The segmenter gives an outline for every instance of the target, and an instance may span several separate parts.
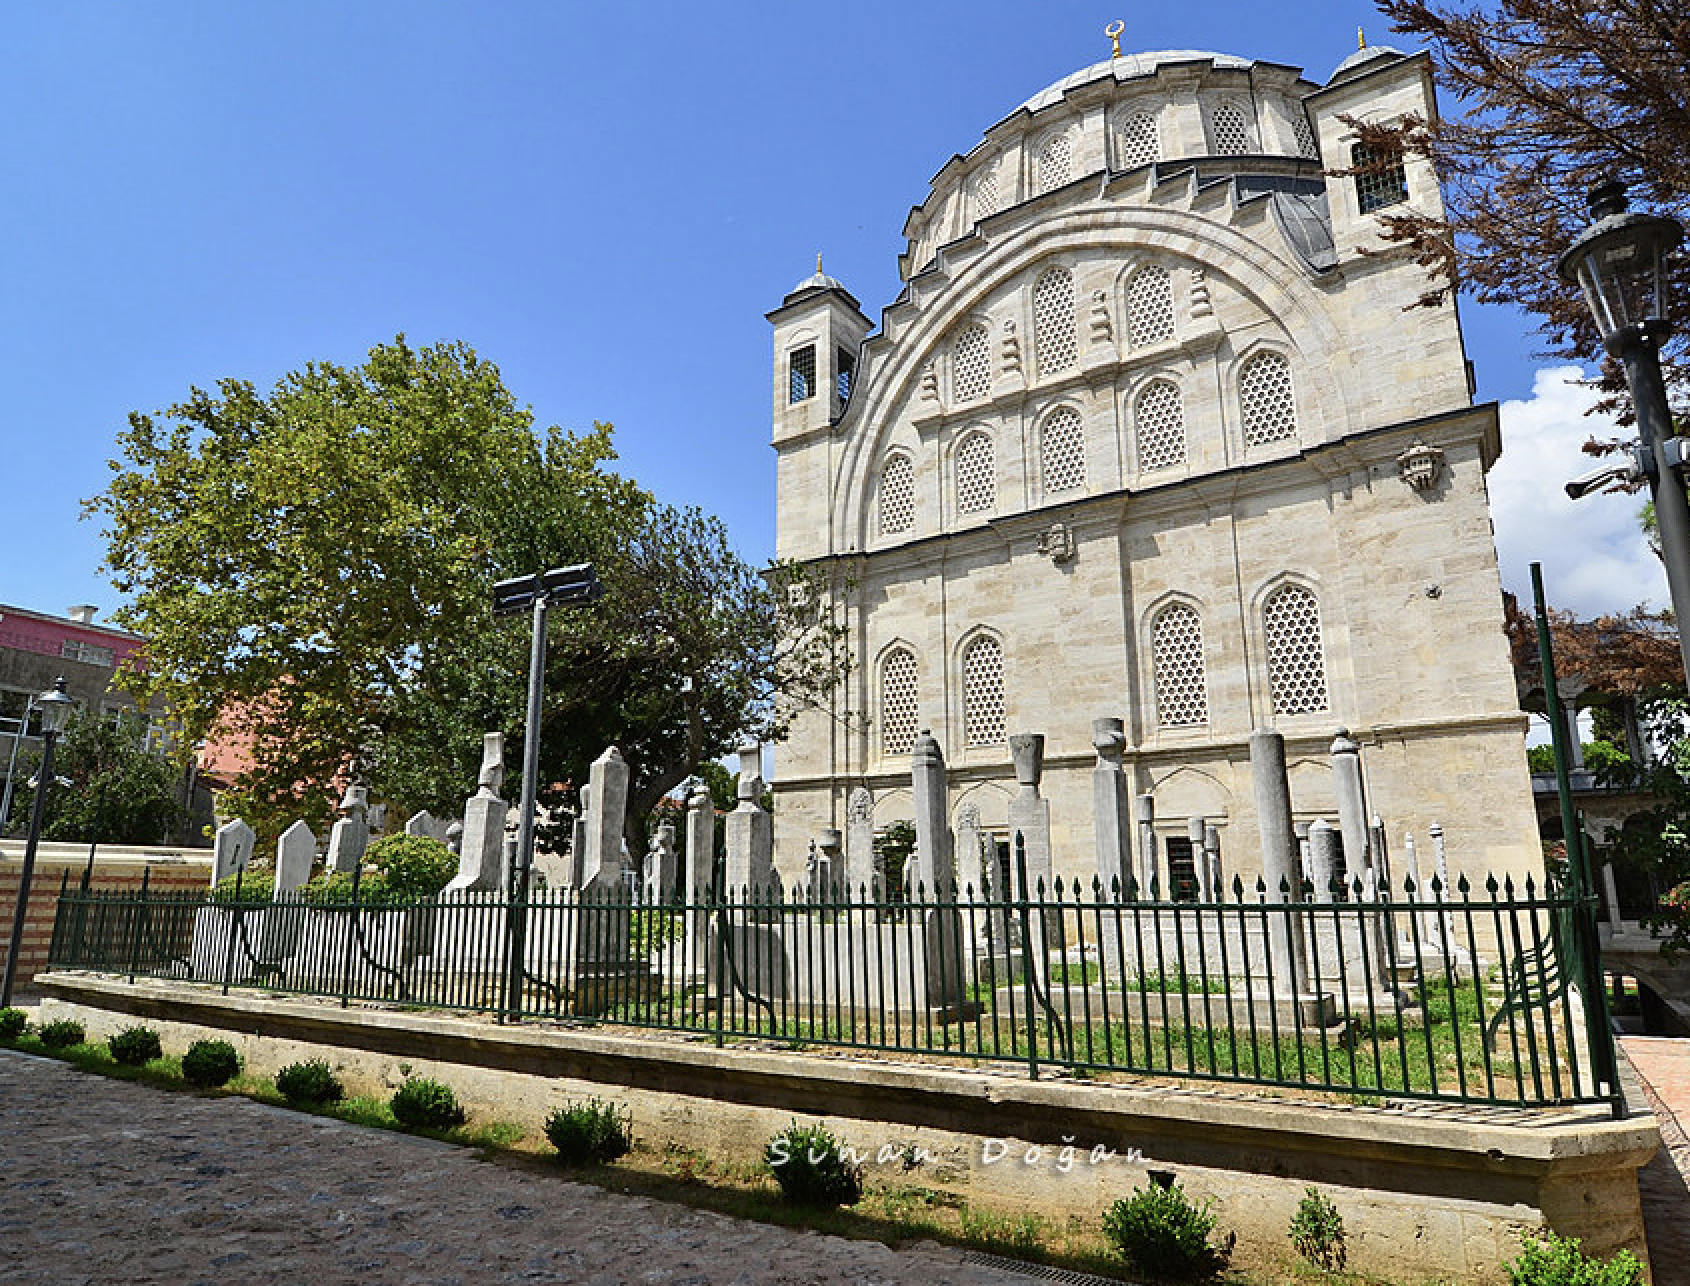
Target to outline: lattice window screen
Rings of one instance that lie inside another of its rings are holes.
[[[887,457],[883,466],[880,485],[880,531],[884,535],[908,532],[913,526],[915,500],[913,460],[905,454],[896,453]]]
[[[1045,420],[1041,435],[1041,462],[1044,488],[1047,493],[1082,488],[1086,479],[1084,439],[1080,414],[1072,407],[1061,407]]]
[[[1187,457],[1182,400],[1178,386],[1167,380],[1156,380],[1149,384],[1135,399],[1133,416],[1138,446],[1138,466],[1142,472],[1184,464]]]
[[[1117,121],[1117,148],[1120,168],[1126,170],[1149,164],[1159,159],[1159,142],[1156,118],[1152,113],[1141,111],[1121,116]]]
[[[990,373],[988,332],[984,324],[974,324],[963,329],[954,342],[952,354],[953,399],[957,402],[967,402],[984,397],[989,389]]]
[[[957,507],[959,513],[989,512],[995,508],[996,500],[995,451],[992,438],[985,432],[975,432],[966,437],[957,450],[955,460]]]
[[[1232,101],[1224,101],[1215,106],[1211,117],[1212,145],[1214,154],[1227,155],[1246,154],[1250,147],[1245,115],[1240,107]]]
[[[1360,213],[1366,214],[1408,200],[1406,177],[1401,150],[1357,143],[1352,146],[1352,165]]]
[[[1174,332],[1172,289],[1168,272],[1159,265],[1152,264],[1139,268],[1129,280],[1127,288],[1127,328],[1129,345],[1139,347],[1171,338]]]
[[[1070,179],[1071,146],[1067,134],[1057,134],[1047,141],[1041,151],[1038,160],[1038,172],[1039,190],[1042,194],[1065,185]]]
[[[981,636],[967,647],[963,659],[964,727],[967,744],[971,746],[988,746],[1002,743],[1005,739],[1005,693],[1001,644],[992,636]]]
[[[973,219],[978,221],[996,213],[999,207],[999,192],[997,176],[995,170],[988,170],[978,175],[973,186]]]
[[[1299,154],[1303,157],[1311,159],[1318,159],[1319,153],[1318,145],[1314,132],[1301,108],[1293,108],[1293,123],[1294,135]]]
[[[1295,400],[1289,363],[1283,355],[1271,351],[1259,353],[1248,360],[1240,372],[1239,393],[1242,412],[1244,441],[1250,446],[1258,446],[1292,437],[1296,432]]]
[[[1300,585],[1287,585],[1273,592],[1263,605],[1263,624],[1268,660],[1271,700],[1275,714],[1288,715],[1324,711],[1329,708],[1319,604],[1313,593]]]
[[[882,752],[887,755],[909,754],[918,724],[918,670],[914,655],[906,649],[898,648],[886,657],[882,665],[881,704]]]
[[[1159,720],[1163,726],[1180,727],[1200,725],[1208,722],[1206,678],[1201,619],[1197,611],[1188,605],[1175,603],[1157,614],[1152,629],[1152,650]]]
[[[1034,287],[1034,334],[1039,370],[1046,375],[1072,367],[1077,353],[1075,296],[1072,275],[1066,268],[1056,267],[1044,272]]]

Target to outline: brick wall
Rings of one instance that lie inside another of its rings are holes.
[[[14,987],[15,992],[26,990],[36,974],[45,969],[59,891],[67,874],[72,887],[80,881],[87,862],[87,849],[79,845],[41,845],[33,877]],[[209,882],[210,852],[175,852],[124,849],[96,855],[92,885],[101,889],[138,889],[145,878],[151,888],[179,891],[204,889]],[[8,952],[21,880],[23,844],[8,842],[0,850],[0,957]]]

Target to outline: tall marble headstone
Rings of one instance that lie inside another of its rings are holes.
[[[257,836],[244,820],[236,818],[219,827],[214,838],[211,883],[213,887],[249,865]]]
[[[766,895],[774,878],[772,820],[759,801],[764,788],[761,772],[761,746],[748,743],[738,751],[740,769],[736,791],[738,803],[726,821],[725,881],[735,895],[749,887],[760,896]]]
[[[500,890],[504,855],[504,835],[509,808],[499,793],[504,777],[503,733],[489,733],[484,738],[484,752],[476,793],[466,801],[457,875],[447,884],[446,893]]]
[[[872,794],[865,788],[857,787],[851,791],[847,801],[845,839],[845,876],[853,897],[863,897],[865,890],[873,890],[875,881],[874,829],[873,824],[874,803]]]
[[[581,888],[602,892],[621,890],[623,838],[630,774],[629,768],[617,747],[611,746],[590,766],[590,807],[586,814],[586,832],[581,871]]]
[[[914,801],[915,849],[906,866],[906,879],[911,889],[922,885],[931,897],[936,891],[954,889],[956,879],[953,839],[948,823],[948,787],[945,763],[941,748],[929,729],[922,729],[912,744],[911,758]]]
[[[328,848],[327,865],[330,871],[340,873],[352,873],[360,867],[369,842],[370,832],[368,817],[368,789],[363,786],[349,784],[338,807],[341,816],[332,827]]]
[[[1300,901],[1301,887],[1300,859],[1293,821],[1283,735],[1271,729],[1257,729],[1250,734],[1249,750],[1261,847],[1261,862],[1268,904],[1288,904]],[[1267,913],[1270,956],[1276,993],[1294,999],[1308,990],[1306,945],[1300,915]]]
[[[316,838],[305,820],[297,820],[278,838],[274,885],[274,893],[278,898],[308,883],[316,854]]]
[[[676,832],[672,821],[663,821],[657,828],[646,857],[645,883],[647,900],[653,902],[670,902],[683,895],[680,876],[680,861],[676,846]]]
[[[1009,802],[1009,821],[1012,833],[1023,836],[1028,885],[1035,892],[1042,887],[1047,898],[1053,894],[1053,873],[1051,846],[1049,804],[1040,794],[1043,766],[1045,739],[1042,734],[1025,733],[1010,735],[1009,745],[1017,781],[1018,794]]]
[[[1366,799],[1359,744],[1351,737],[1348,729],[1340,729],[1332,744],[1330,752],[1340,831],[1342,836],[1345,869],[1349,876],[1359,876],[1373,865],[1369,832]]]
[[[1108,717],[1093,720],[1092,741],[1098,757],[1092,774],[1094,823],[1098,875],[1105,895],[1112,895],[1118,890],[1124,895],[1132,869],[1132,826],[1130,793],[1123,763],[1125,744],[1124,723],[1120,718]]]

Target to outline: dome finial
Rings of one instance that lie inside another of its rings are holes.
[[[1120,38],[1124,31],[1124,21],[1116,20],[1107,26],[1104,34],[1112,41],[1112,58],[1118,58],[1122,56]]]
[[[1358,25],[1357,33],[1358,45],[1358,50],[1364,50],[1368,47],[1363,28]]]
[[[818,251],[816,263],[816,273],[820,276],[823,272],[823,257],[821,252]]]

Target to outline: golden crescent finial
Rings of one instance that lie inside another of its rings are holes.
[[[1104,34],[1111,40],[1113,49],[1112,57],[1117,58],[1122,56],[1120,38],[1124,31],[1124,22],[1118,19],[1107,26]]]
[[[1366,50],[1367,44],[1363,28],[1359,25],[1357,30],[1358,46],[1358,50]]]
[[[823,257],[821,252],[817,252],[816,271],[817,275],[823,275]]]

